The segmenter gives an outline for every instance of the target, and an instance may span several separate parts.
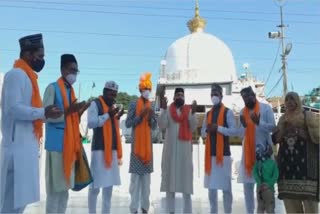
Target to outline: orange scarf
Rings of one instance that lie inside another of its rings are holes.
[[[252,171],[255,161],[255,143],[256,127],[255,123],[251,120],[249,108],[245,107],[243,111],[243,114],[245,122],[247,126],[245,130],[244,144],[244,148],[245,156],[244,155],[245,168],[247,175],[250,176],[252,175]],[[256,103],[254,107],[253,112],[259,115],[260,105],[258,101],[256,101]]]
[[[182,106],[182,108],[180,116],[178,116],[176,106],[174,103],[172,103],[169,108],[172,118],[175,122],[179,123],[179,133],[178,138],[181,140],[186,141],[190,141],[191,143],[192,137],[192,133],[190,129],[188,118],[189,113],[190,111],[190,107],[186,105]]]
[[[105,160],[105,164],[107,168],[110,168],[112,164],[112,141],[113,143],[112,134],[112,127],[111,118],[110,118],[104,123],[103,128],[103,138],[105,150],[104,151]],[[117,155],[118,159],[121,159],[122,157],[122,148],[119,127],[119,121],[114,116],[114,123],[116,131],[117,141]],[[109,107],[106,105],[104,100],[102,96],[100,96],[99,99],[103,109],[103,113],[107,113],[109,111]]]
[[[152,156],[151,141],[151,129],[148,123],[148,121],[146,115],[142,120],[140,124],[138,124],[135,128],[135,139],[134,152],[137,157],[146,165],[147,164],[151,161]],[[151,108],[151,102],[147,100],[144,102],[143,98],[141,97],[137,100],[136,107],[136,116],[140,115],[144,107],[149,108]]]
[[[79,125],[79,116],[77,112],[67,115],[65,118],[64,143],[63,152],[63,159],[64,175],[67,182],[69,183],[72,169],[72,167],[76,159],[81,157],[81,143]],[[63,100],[64,110],[65,113],[66,111],[70,105],[68,97],[64,80],[60,77],[57,82],[58,85],[60,89]],[[76,97],[73,89],[71,85],[71,103],[75,101]]]
[[[42,102],[39,89],[37,80],[38,78],[38,76],[28,64],[22,59],[17,59],[14,64],[14,68],[19,68],[21,69],[26,73],[30,80],[32,85],[32,89],[31,106],[35,108],[42,108]],[[33,125],[34,133],[39,143],[40,143],[40,139],[42,138],[43,134],[43,121],[39,119],[34,121],[33,120]]]
[[[216,134],[216,161],[217,165],[223,165],[223,161],[224,143],[224,139],[223,134],[222,134],[217,131]],[[212,166],[211,165],[211,140],[210,133],[207,133],[205,148],[205,171],[206,175],[210,176]],[[217,123],[218,126],[223,126],[224,124],[225,107],[222,103],[219,112]],[[207,123],[208,125],[212,123],[213,110],[213,108],[208,112]]]

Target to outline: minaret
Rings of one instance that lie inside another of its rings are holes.
[[[196,0],[195,14],[194,18],[188,21],[187,25],[191,33],[198,32],[202,32],[204,29],[206,25],[206,20],[201,17],[200,18],[199,11],[199,5],[198,0]]]

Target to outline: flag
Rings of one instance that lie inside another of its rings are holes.
[[[93,82],[92,87],[93,88],[95,88],[95,82]]]

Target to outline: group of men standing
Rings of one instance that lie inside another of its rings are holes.
[[[102,187],[102,213],[110,213],[112,190],[114,185],[121,185],[119,167],[122,163],[122,151],[119,121],[124,112],[114,105],[118,90],[118,84],[113,81],[106,82],[102,95],[91,102],[77,102],[73,87],[79,72],[76,58],[70,54],[61,55],[61,77],[46,88],[42,103],[37,80],[37,74],[44,66],[44,47],[41,34],[24,37],[19,40],[21,50],[20,57],[14,64],[14,68],[5,75],[3,86],[1,103],[2,117],[2,138],[0,158],[1,169],[0,184],[0,213],[22,213],[27,205],[40,200],[38,154],[44,121],[46,125],[45,147],[46,151],[46,213],[65,213],[68,200],[68,191],[74,187],[75,177],[75,161],[82,157],[82,151],[79,124],[82,113],[88,109],[88,127],[93,129],[92,153],[90,167],[93,179],[89,187],[88,198],[89,213],[96,213],[97,197]],[[140,207],[143,214],[149,211],[150,182],[153,165],[152,129],[166,129],[166,140],[163,147],[161,169],[161,192],[166,192],[167,212],[175,213],[175,193],[183,193],[183,213],[192,213],[191,196],[193,193],[192,133],[197,127],[197,119],[195,114],[197,109],[196,100],[190,106],[184,103],[184,88],[175,88],[173,101],[169,106],[166,97],[161,97],[160,116],[156,116],[150,98],[152,88],[151,73],[146,73],[140,77],[139,89],[141,96],[130,104],[125,125],[132,130],[132,139],[129,170],[131,174],[129,191],[131,196],[130,212],[137,213]],[[272,144],[270,134],[275,125],[272,110],[269,106],[257,101],[253,90],[249,87],[242,90],[241,95],[246,106],[241,112],[241,127],[237,126],[232,111],[223,105],[222,88],[217,84],[213,84],[211,89],[212,107],[204,119],[201,134],[205,140],[205,173],[204,184],[207,189],[212,213],[217,213],[217,190],[223,190],[224,210],[227,214],[232,212],[231,167],[232,163],[229,136],[242,136],[244,140],[242,160],[240,166],[240,178],[244,185],[244,191],[247,213],[254,213],[254,181],[252,175],[255,158],[255,147],[259,144]]]
[[[46,135],[45,139],[46,159],[46,190],[47,194],[46,207],[46,213],[64,213],[67,207],[68,195],[68,190],[74,187],[75,177],[75,161],[82,157],[82,149],[79,125],[80,117],[89,106],[87,102],[77,102],[74,90],[72,86],[75,82],[79,71],[76,58],[70,54],[61,55],[60,78],[47,86],[42,100],[40,94],[37,78],[39,73],[45,65],[44,55],[45,56],[42,34],[37,34],[24,37],[19,40],[20,46],[20,58],[14,62],[13,69],[5,74],[1,99],[2,121],[1,119],[2,137],[0,159],[1,168],[0,185],[0,213],[22,213],[27,205],[40,200],[39,163],[39,150],[43,135],[43,123],[45,122]]]

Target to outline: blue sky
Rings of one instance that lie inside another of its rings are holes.
[[[134,94],[138,93],[137,87],[139,76],[144,71],[153,71],[153,81],[156,82],[159,72],[160,62],[170,44],[179,38],[189,34],[186,22],[194,16],[195,0],[120,0],[114,1],[76,0],[0,0],[0,72],[7,72],[12,66],[13,62],[19,55],[18,39],[23,36],[41,32],[44,37],[46,56],[46,67],[40,74],[39,82],[42,93],[47,85],[59,78],[60,55],[64,53],[71,53],[76,55],[81,72],[75,87],[77,91],[81,83],[81,99],[86,99],[91,95],[99,95],[106,80],[116,80],[120,86],[119,90]],[[268,39],[267,35],[268,31],[276,31],[280,21],[279,8],[273,0],[199,0],[200,8],[200,15],[207,20],[206,32],[214,35],[223,40],[232,50],[238,74],[243,72],[242,63],[249,63],[251,71],[258,79],[265,80],[271,69],[277,53],[279,41]],[[302,94],[306,93],[320,84],[320,0],[287,0],[284,9],[284,22],[290,26],[287,30],[287,41],[293,42],[293,47],[288,59],[288,87]],[[281,75],[278,71],[281,66],[279,55],[266,88],[266,95],[272,89]],[[282,82],[272,91],[269,96],[282,94]],[[92,81],[97,85],[91,92]]]

